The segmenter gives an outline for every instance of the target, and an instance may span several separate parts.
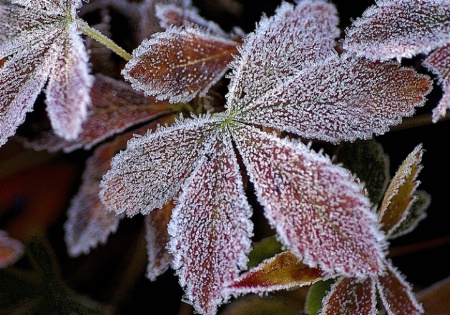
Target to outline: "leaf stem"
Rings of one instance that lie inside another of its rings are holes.
[[[88,36],[102,44],[109,49],[127,61],[131,60],[131,55],[109,38],[97,30],[91,27],[84,21],[80,19],[76,19],[77,26],[82,33]]]

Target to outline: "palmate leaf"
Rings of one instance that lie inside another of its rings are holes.
[[[0,58],[9,57],[0,69],[0,83],[1,87],[0,98],[1,107],[0,126],[1,130],[0,145],[4,144],[10,136],[14,134],[17,128],[24,120],[26,112],[31,111],[37,97],[48,81],[46,92],[47,109],[54,132],[60,137],[70,140],[75,139],[81,131],[81,124],[86,118],[88,106],[90,102],[89,92],[93,79],[89,74],[87,53],[74,21],[75,17],[75,10],[81,5],[81,1],[69,1],[63,4],[58,1],[1,1],[0,6],[0,30],[4,39],[0,44]]]
[[[384,64],[347,56],[339,57],[333,49],[338,35],[336,9],[329,2],[305,0],[293,5],[283,2],[273,17],[262,19],[254,32],[245,37],[237,58],[232,63],[232,73],[225,112],[179,120],[175,124],[129,140],[126,149],[113,158],[110,169],[101,181],[101,200],[109,210],[131,216],[140,213],[147,215],[173,200],[175,205],[169,225],[169,248],[174,260],[173,265],[186,292],[186,301],[194,305],[196,312],[213,315],[219,305],[227,301],[231,291],[225,289],[245,266],[251,235],[250,210],[239,172],[249,176],[259,203],[282,244],[310,268],[320,268],[326,276],[341,274],[358,278],[377,275],[384,267],[385,236],[379,231],[377,218],[370,208],[370,202],[358,180],[346,169],[333,164],[329,158],[294,140],[284,139],[258,129],[262,126],[294,132],[298,135],[336,142],[370,136],[387,130],[389,125],[400,122],[403,116],[412,115],[416,106],[423,105],[432,84],[427,77],[393,63]],[[177,54],[172,45],[162,45],[165,55]],[[162,34],[179,35],[187,30],[174,28]],[[162,78],[168,74],[164,68],[161,73],[149,72]],[[385,98],[397,100],[395,109]],[[236,162],[242,160],[242,169]],[[394,86],[402,92],[394,92]]]
[[[377,0],[375,5],[370,8],[347,29],[343,45],[344,49],[357,55],[372,59],[385,60],[393,58],[412,57],[420,53],[427,54],[433,50],[450,42],[450,3],[446,0]]]
[[[223,37],[211,34],[197,27],[188,27],[183,28],[175,27],[168,28],[165,32],[155,33],[150,39],[143,41],[139,47],[133,51],[132,59],[127,63],[122,71],[124,78],[130,82],[135,89],[143,91],[148,95],[154,95],[159,100],[167,99],[171,102],[188,102],[196,96],[204,96],[212,85],[218,81],[228,69],[228,64],[233,60],[233,54],[237,53],[237,42]]]

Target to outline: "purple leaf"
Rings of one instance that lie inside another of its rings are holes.
[[[433,109],[432,114],[432,118],[433,122],[437,122],[437,121],[445,116],[446,112],[450,107],[450,44],[437,49],[428,56],[424,61],[423,65],[431,71],[437,76],[437,81],[441,88],[443,93],[440,101],[436,108]]]
[[[389,263],[386,263],[386,273],[377,277],[376,283],[381,299],[386,309],[388,314],[403,315],[416,315],[423,314],[424,310],[415,297],[411,287],[410,286],[396,268]]]
[[[253,224],[250,219],[251,209],[246,199],[241,176],[229,134],[225,133],[219,138],[214,138],[215,142],[207,153],[200,159],[191,175],[183,187],[183,192],[177,201],[169,227],[171,238],[169,248],[174,257],[174,267],[177,271],[181,286],[185,288],[186,299],[193,305],[197,312],[208,315],[216,314],[217,308],[226,298],[222,292],[226,284],[236,278],[241,270],[246,267],[248,253],[250,249]]]
[[[428,54],[432,50],[450,43],[450,3],[446,0],[379,0],[376,6],[371,7],[359,18],[353,24],[347,31],[343,45],[343,49],[362,57],[366,57],[375,60],[385,60],[393,58],[412,57],[420,53]]]
[[[217,120],[207,116],[199,118],[179,121],[170,127],[161,127],[155,132],[150,132],[144,136],[138,136],[130,140],[127,145],[127,149],[114,157],[111,164],[111,170],[105,174],[101,183],[102,187],[100,197],[109,210],[119,213],[125,212],[129,217],[138,213],[147,214],[152,210],[161,207],[177,195],[184,182],[200,161],[201,157],[210,145],[212,136],[216,128]]]
[[[227,103],[230,110],[241,109],[276,87],[292,75],[311,64],[323,59],[330,54],[335,44],[335,39],[339,36],[338,21],[335,7],[331,4],[324,1],[315,1],[307,0],[301,2],[296,6],[283,2],[277,10],[276,15],[270,18],[263,18],[254,32],[248,35],[244,40],[244,45],[239,49],[240,55],[231,65],[233,72],[227,97]]]
[[[370,201],[361,193],[363,188],[358,184],[347,170],[332,164],[328,158],[312,151],[300,142],[294,143],[263,132],[253,127],[237,124],[232,132],[247,171],[254,185],[259,202],[264,206],[266,216],[281,240],[298,258],[311,267],[319,266],[325,273],[337,273],[358,277],[380,272],[383,255],[380,243],[384,237],[378,232],[376,218],[370,210]]]
[[[428,77],[417,73],[414,69],[402,67],[395,63],[385,63],[373,62],[363,59],[356,59],[345,57],[339,58],[334,56],[321,62],[310,66],[294,75],[288,80],[259,95],[252,91],[248,91],[252,97],[252,101],[240,110],[238,119],[248,123],[259,124],[280,130],[292,132],[307,138],[315,138],[332,142],[338,142],[342,140],[352,141],[358,138],[365,139],[388,131],[390,126],[401,122],[401,117],[412,116],[416,107],[424,105],[425,101],[425,95],[431,91],[431,82]]]
[[[24,120],[26,113],[32,110],[35,101],[47,81],[47,107],[54,132],[65,139],[75,139],[81,130],[81,124],[85,120],[87,108],[89,104],[89,91],[93,80],[89,73],[85,48],[77,30],[75,10],[81,5],[81,1],[70,1],[63,4],[58,1],[16,1],[12,3],[0,2],[0,29],[3,41],[0,42],[0,59],[8,58],[0,70],[0,97],[1,109],[0,128],[2,135],[0,139],[0,145],[4,144],[15,132],[17,128]]]

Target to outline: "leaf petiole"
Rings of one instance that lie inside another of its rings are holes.
[[[109,49],[127,61],[131,60],[131,55],[109,38],[97,30],[89,26],[86,22],[82,20],[77,18],[76,21],[79,30],[84,34],[88,36],[102,44]]]

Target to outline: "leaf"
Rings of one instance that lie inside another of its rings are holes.
[[[169,127],[162,127],[154,132],[150,132],[143,136],[137,136],[129,141],[126,150],[121,152],[114,157],[111,163],[111,170],[104,175],[101,184],[100,198],[108,209],[117,213],[125,212],[129,217],[138,213],[147,214],[152,210],[161,207],[175,197],[186,180],[198,164],[203,154],[208,151],[215,130],[215,126],[219,120],[206,116],[188,120],[181,120]]]
[[[127,83],[99,74],[95,75],[95,81],[90,93],[92,101],[88,119],[82,125],[83,130],[75,141],[68,141],[57,136],[52,131],[44,131],[30,139],[22,137],[21,141],[23,142],[25,146],[36,150],[46,150],[53,152],[63,149],[67,153],[82,148],[86,150],[92,149],[95,145],[140,123],[147,122],[172,113],[177,111],[177,106],[169,103],[156,101],[153,97],[147,97],[134,90]]]
[[[358,140],[352,143],[344,142],[340,144],[335,155],[336,162],[342,163],[344,167],[348,169],[358,177],[364,185],[368,192],[368,195],[373,205],[378,205],[382,198],[390,179],[389,174],[389,158],[385,153],[380,143],[373,139],[364,141]]]
[[[450,307],[450,299],[447,297],[450,296],[450,277],[446,277],[421,290],[416,293],[416,297],[423,306],[426,311],[426,314],[434,314],[436,315],[441,314],[445,314]]]
[[[274,237],[268,237],[258,242],[253,244],[252,250],[249,254],[249,261],[247,266],[250,268],[254,267],[260,263],[264,260],[269,258],[281,252],[282,252],[282,244]]]
[[[410,232],[415,229],[418,224],[421,220],[425,219],[427,215],[426,212],[431,202],[431,196],[427,192],[423,191],[416,191],[412,202],[406,216],[396,228],[389,233],[389,239],[393,239],[406,234]]]
[[[286,251],[277,254],[271,258],[264,261],[259,265],[247,271],[231,282],[227,287],[226,291],[233,295],[242,294],[267,292],[284,289],[290,289],[296,287],[309,285],[323,278],[323,274],[319,268],[311,268],[300,261],[297,258],[292,252]]]
[[[407,315],[423,314],[424,312],[423,308],[416,299],[410,285],[406,282],[401,274],[388,262],[385,274],[379,276],[376,282],[379,294],[388,313],[388,314]]]
[[[450,107],[450,43],[445,46],[441,47],[437,49],[428,56],[423,63],[424,66],[431,71],[436,75],[438,84],[442,87],[442,97],[439,102],[437,106],[433,109],[432,114],[432,121],[435,122],[444,117],[446,112]]]
[[[229,65],[233,71],[227,97],[227,106],[231,111],[245,109],[268,91],[271,91],[298,71],[329,55],[335,44],[335,39],[339,36],[338,21],[335,7],[331,4],[324,1],[315,1],[307,0],[299,2],[296,7],[283,1],[272,18],[263,17],[254,32],[249,34],[244,40],[244,45],[239,48],[240,56]]]
[[[359,56],[372,59],[383,60],[394,58],[410,58],[420,53],[427,54],[433,50],[450,42],[450,4],[445,0],[427,0],[421,1],[399,0],[378,0],[376,5],[366,10],[362,16],[354,21],[350,29],[346,29],[346,35],[343,44],[343,49]]]
[[[423,106],[426,100],[424,96],[431,91],[431,83],[428,77],[417,73],[413,68],[400,67],[397,63],[385,63],[373,62],[363,59],[354,59],[347,56],[340,58],[333,56],[319,63],[314,64],[298,72],[287,80],[260,95],[257,91],[247,91],[253,98],[245,107],[241,108],[237,117],[241,121],[252,124],[260,124],[264,126],[294,133],[303,137],[323,140],[331,142],[348,141],[371,138],[374,134],[378,135],[387,132],[390,126],[400,123],[402,117],[414,115],[415,107]]]
[[[361,314],[373,315],[377,315],[375,283],[371,278],[368,278],[361,280],[350,278],[341,277],[332,285],[330,290],[323,300],[323,308],[320,310],[319,315],[333,315],[337,314],[344,315],[363,315]]]
[[[21,242],[8,236],[7,232],[0,230],[0,268],[4,268],[14,264],[18,260],[23,256],[24,247]]]
[[[281,139],[248,126],[236,124],[232,131],[234,140],[255,189],[258,200],[264,208],[266,217],[277,232],[280,241],[308,266],[321,268],[325,274],[339,273],[358,277],[379,272],[382,258],[380,243],[383,238],[377,231],[375,218],[370,211],[369,200],[362,195],[362,189],[347,170],[332,164],[328,158],[312,151],[300,142],[296,143]]]
[[[171,102],[188,102],[196,96],[204,96],[212,85],[220,79],[228,69],[228,65],[232,60],[236,50],[237,43],[231,40],[205,32],[199,28],[189,27],[184,28],[172,27],[163,32],[154,34],[151,38],[142,42],[140,46],[133,51],[132,58],[121,72],[125,79],[131,83],[132,87],[149,95],[153,95],[159,100],[167,99]]]
[[[330,279],[316,282],[309,287],[304,307],[305,314],[312,315],[317,315],[320,310],[321,310],[322,306],[322,301],[325,296],[336,279],[332,278]]]
[[[139,128],[129,132],[121,134],[112,141],[104,143],[95,149],[92,155],[86,160],[86,167],[83,173],[82,182],[76,195],[72,198],[70,206],[68,210],[68,218],[64,225],[65,235],[65,241],[70,255],[75,257],[83,253],[85,254],[89,253],[91,249],[105,243],[110,234],[115,233],[118,227],[120,221],[124,216],[113,212],[109,212],[99,198],[100,186],[100,181],[103,175],[109,170],[111,160],[118,152],[126,147],[127,141],[137,134],[143,135],[150,129],[155,129],[157,124],[171,121],[170,117],[165,117],[156,120]]]
[[[423,149],[422,144],[418,144],[402,163],[392,179],[385,193],[385,195],[378,211],[379,221],[380,222],[382,231],[389,237],[390,233],[397,228],[397,227],[407,216],[410,208],[416,197],[415,198],[414,194],[420,182],[416,179],[422,169],[421,160],[422,162]]]
[[[209,315],[216,314],[218,305],[227,300],[224,291],[225,285],[237,277],[240,270],[246,268],[247,260],[247,255],[250,250],[253,224],[250,219],[252,213],[245,194],[237,160],[234,154],[230,136],[225,133],[218,138],[214,137],[216,141],[196,164],[195,168],[183,187],[183,192],[177,200],[169,226],[170,241],[169,250],[174,257],[173,265],[177,273],[181,285],[185,290],[186,299],[192,304],[197,312]]]
[[[146,237],[148,261],[147,270],[147,277],[152,281],[156,280],[157,277],[165,272],[170,266],[173,259],[172,255],[168,252],[167,247],[169,240],[169,234],[167,228],[172,212],[174,206],[173,202],[168,202],[163,208],[152,211],[145,218]]]
[[[16,4],[4,2],[0,3],[0,17],[1,23],[0,30],[3,35],[3,40],[0,44],[0,59],[8,58],[0,69],[0,98],[1,108],[0,128],[1,132],[0,145],[4,144],[15,132],[18,126],[23,123],[26,113],[32,110],[35,101],[47,82],[47,107],[52,125],[56,134],[68,140],[75,139],[81,130],[81,124],[86,118],[86,114],[89,103],[89,91],[93,80],[89,73],[86,50],[78,32],[75,20],[75,9],[81,5],[81,1],[70,1],[63,4],[52,1],[42,1],[37,6],[35,1],[15,1]]]

